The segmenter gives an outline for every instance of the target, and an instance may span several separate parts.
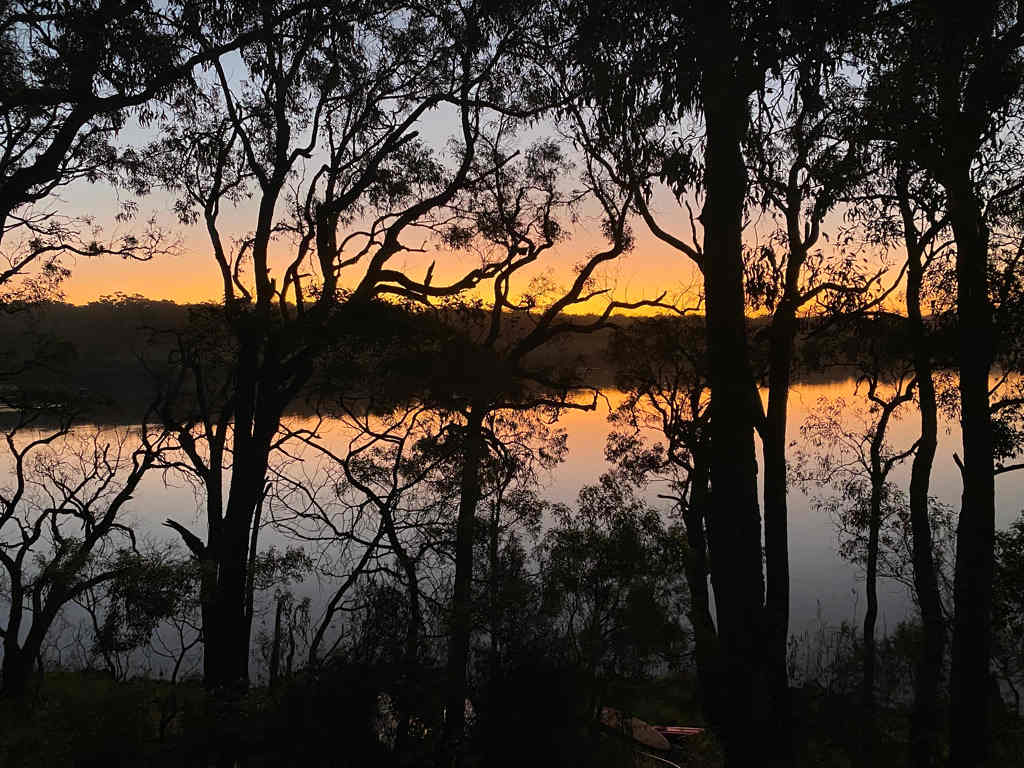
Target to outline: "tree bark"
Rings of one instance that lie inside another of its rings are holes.
[[[917,235],[905,193],[901,189],[908,260],[906,303],[914,368],[917,383],[920,419],[920,436],[912,464],[909,497],[914,582],[923,628],[923,645],[916,663],[914,698],[911,726],[910,765],[914,768],[932,768],[936,763],[937,744],[940,730],[938,701],[946,639],[946,631],[935,563],[928,508],[930,479],[937,447],[938,420],[930,341],[921,310],[921,291],[923,280],[922,246]]]
[[[689,551],[686,566],[686,576],[691,599],[689,615],[694,634],[695,652],[701,703],[704,716],[709,725],[716,730],[722,729],[724,714],[720,701],[720,657],[715,626],[710,607],[710,592],[708,586],[708,568],[707,545],[704,528],[707,508],[709,471],[705,460],[696,456],[697,451],[707,450],[698,446],[691,451],[694,462],[690,477],[690,495],[684,516]]]
[[[949,214],[957,247],[956,267],[958,291],[960,402],[964,457],[962,506],[957,531],[957,549],[955,575],[955,604],[950,697],[951,766],[985,765],[991,752],[989,672],[994,555],[995,498],[993,445],[989,401],[989,378],[993,345],[991,309],[987,291],[988,236],[979,202],[971,189],[969,164],[960,161],[946,184]]]
[[[9,613],[4,642],[4,652],[2,666],[0,670],[0,698],[20,698],[25,694],[32,661],[31,657],[25,657],[19,640],[23,615],[24,590],[20,580],[12,576]]]
[[[875,700],[876,646],[875,631],[878,613],[877,580],[882,498],[883,487],[885,479],[881,472],[877,448],[873,444],[872,449],[871,493],[869,504],[869,526],[865,585],[867,605],[863,623],[863,662],[862,703],[865,712],[867,729],[865,743],[870,745],[875,739]],[[884,426],[880,426],[878,434],[884,436]]]
[[[243,690],[247,687],[250,631],[249,600],[251,559],[254,555],[252,529],[258,508],[262,501],[271,443],[281,420],[281,406],[270,396],[278,382],[273,370],[273,361],[264,359],[270,355],[253,341],[242,340],[240,349],[234,423],[232,472],[223,516],[216,524],[216,546],[211,553],[216,571],[216,582],[209,616],[216,620],[208,627],[204,627],[206,687],[210,689]]]
[[[726,47],[704,67],[701,98],[706,122],[705,186],[706,197],[701,219],[704,229],[704,274],[707,322],[707,344],[711,391],[711,488],[709,537],[723,671],[722,699],[730,714],[721,727],[728,766],[746,766],[765,759],[766,744],[771,754],[778,736],[771,734],[769,708],[765,690],[765,657],[764,584],[754,436],[755,411],[752,399],[756,392],[748,360],[742,256],[742,218],[747,184],[740,144],[748,115],[744,89],[737,83],[727,52],[732,48],[727,9],[707,9],[711,39]]]
[[[479,471],[483,447],[482,426],[486,408],[474,403],[470,408],[465,429],[460,503],[458,513],[456,533],[456,562],[447,672],[448,684],[444,738],[448,764],[457,767],[462,764],[465,723],[465,703],[467,687],[467,670],[472,623],[471,588],[472,584],[474,524],[477,504],[481,493]]]
[[[1003,14],[999,3],[988,1],[948,10],[925,6],[939,42],[932,55],[937,57],[937,143],[932,171],[945,190],[947,214],[956,245],[956,265],[960,412],[963,447],[963,496],[958,524],[954,590],[955,607],[950,688],[950,765],[959,768],[986,764],[991,756],[990,687],[995,510],[993,438],[989,397],[989,381],[994,341],[991,304],[988,293],[989,234],[982,202],[977,195],[971,168],[988,136],[988,122],[995,111],[1009,105],[1008,97],[992,89],[995,81],[1010,74],[1006,69],[1010,49],[994,45]]]
[[[14,699],[22,698],[27,694],[34,664],[40,656],[46,636],[58,614],[59,608],[67,602],[68,598],[61,600],[48,601],[39,614],[35,616],[24,639],[19,643],[15,634],[13,641],[5,638],[4,656],[2,668],[2,697]]]
[[[768,402],[762,434],[762,449],[764,461],[764,516],[765,538],[766,609],[769,637],[767,645],[768,663],[778,750],[792,760],[794,753],[792,738],[792,706],[788,682],[787,658],[790,610],[790,583],[788,537],[787,438],[788,408],[797,325],[796,312],[797,279],[803,259],[799,244],[791,245],[790,262],[783,301],[773,317],[770,333],[769,382]]]

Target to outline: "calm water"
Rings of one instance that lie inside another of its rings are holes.
[[[860,570],[837,556],[837,532],[829,516],[814,511],[807,497],[796,487],[790,493],[790,541],[792,592],[792,632],[799,633],[822,622],[833,625],[843,620],[861,621],[865,603]],[[568,433],[568,459],[547,477],[544,493],[549,499],[572,503],[581,487],[594,481],[609,468],[604,457],[604,443],[610,428],[607,419],[610,404],[602,401],[596,411],[566,411],[559,420]],[[160,524],[168,517],[192,526],[201,534],[196,498],[190,485],[152,473],[144,481],[131,504],[131,513],[144,535],[154,539],[168,539],[174,535]],[[851,405],[861,405],[852,381],[795,386],[790,406],[790,440],[800,441],[800,426],[821,398],[843,397]],[[948,426],[940,431],[940,441],[932,482],[932,494],[958,509],[961,480],[952,459],[953,451],[961,451],[958,431]],[[997,479],[998,525],[1005,526],[1018,515],[1024,496],[1024,472],[1002,474]],[[880,628],[891,627],[906,616],[912,606],[904,586],[885,581],[880,586]],[[905,418],[890,425],[890,443],[897,448],[911,445],[917,428],[916,413],[907,408]],[[327,425],[325,436],[327,443],[340,448],[346,432],[337,425]],[[274,530],[266,530],[261,539],[262,547],[288,544],[287,539]],[[909,474],[909,461],[894,472],[892,479],[905,490]],[[310,592],[316,614],[320,586],[313,579],[302,587]],[[655,497],[659,489],[653,488],[648,494],[653,504],[667,505]],[[302,471],[313,471],[316,459],[308,457]],[[608,398],[613,407],[622,397],[613,391]]]

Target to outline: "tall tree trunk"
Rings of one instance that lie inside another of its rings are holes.
[[[708,468],[704,459],[696,456],[697,452],[705,449],[696,446],[690,453],[695,457],[690,479],[690,496],[684,515],[688,547],[686,575],[690,596],[689,618],[694,632],[695,653],[702,710],[706,721],[716,730],[721,729],[724,713],[720,701],[720,660],[715,626],[710,607],[710,594],[708,586],[708,569],[707,546],[704,529],[708,498]]]
[[[274,686],[277,682],[279,677],[280,667],[281,636],[282,628],[282,618],[284,607],[285,597],[283,594],[278,596],[276,604],[274,628],[270,658],[269,663],[269,682],[270,686]]]
[[[58,610],[67,600],[55,601],[44,607],[40,614],[34,616],[28,632],[20,644],[16,641],[9,645],[5,643],[4,656],[2,669],[3,683],[2,693],[5,698],[22,698],[28,693],[34,664],[40,659],[44,642],[49,630],[57,616]],[[53,604],[59,607],[54,609]]]
[[[207,637],[205,670],[210,675],[203,681],[220,709],[215,748],[217,768],[232,768],[245,762],[245,748],[230,724],[242,717],[240,701],[249,683],[250,624],[248,615],[250,580],[250,556],[253,545],[252,528],[257,509],[262,500],[272,438],[281,416],[257,395],[253,380],[239,387],[242,410],[236,409],[232,472],[224,515],[218,527],[218,545],[216,551],[217,580],[213,604],[213,637],[204,626]]]
[[[280,423],[281,408],[265,394],[273,388],[274,377],[267,371],[267,362],[257,371],[258,347],[243,344],[240,352],[239,383],[236,398],[232,471],[223,518],[218,522],[216,556],[217,582],[213,601],[215,621],[206,633],[206,650],[211,657],[205,667],[209,675],[205,681],[208,688],[239,691],[247,687],[250,631],[249,611],[250,563],[254,543],[253,524],[263,497],[271,443]],[[256,381],[266,382],[263,388],[257,387]]]
[[[24,589],[19,578],[11,575],[11,592],[9,598],[9,613],[3,645],[4,649],[2,666],[0,666],[0,695],[4,698],[21,698],[26,692],[33,657],[24,655],[20,641],[20,637],[24,606]]]
[[[39,609],[31,613],[31,620],[24,638],[20,638],[20,629],[23,623],[25,590],[21,587],[12,591],[11,616],[7,628],[7,635],[4,639],[4,656],[0,674],[2,681],[0,693],[4,698],[21,698],[27,694],[34,664],[39,661],[41,667],[41,656],[44,642],[61,608],[71,600],[71,594],[63,591],[51,582],[49,587],[51,591],[45,600],[35,606]],[[40,585],[36,585],[35,589],[41,589]]]
[[[908,269],[906,303],[918,396],[921,427],[917,449],[912,462],[909,497],[914,583],[923,625],[923,644],[916,664],[914,699],[911,723],[910,765],[914,768],[932,768],[936,763],[937,744],[940,731],[938,701],[946,636],[928,512],[930,479],[937,447],[937,402],[933,374],[930,341],[921,310],[921,290],[923,279],[922,247],[918,239],[908,205],[904,205],[904,225],[907,241]]]
[[[963,444],[963,499],[958,526],[955,578],[955,611],[951,679],[951,766],[978,766],[987,763],[991,747],[989,704],[990,691],[989,672],[994,555],[995,502],[993,445],[989,401],[989,383],[993,338],[991,311],[987,290],[988,236],[980,205],[971,187],[969,163],[958,161],[946,184],[949,214],[957,247],[956,266],[958,289],[960,403]]]
[[[28,684],[31,674],[33,657],[29,655],[15,642],[5,642],[3,663],[0,672],[2,676],[2,686],[0,692],[3,698],[12,699],[18,699],[24,697],[28,690]]]
[[[399,684],[400,688],[395,700],[399,710],[399,720],[396,741],[396,752],[400,755],[405,755],[408,745],[413,704],[411,695],[418,684],[417,677],[420,634],[423,620],[417,568],[417,563],[410,555],[399,539],[391,509],[386,507],[381,510],[385,532],[390,545],[395,554],[404,573],[409,604],[409,619],[407,625]]]
[[[773,318],[770,333],[769,382],[768,402],[762,437],[762,448],[764,460],[764,498],[766,609],[769,637],[767,645],[768,665],[778,750],[792,760],[794,749],[792,741],[792,706],[788,682],[787,658],[790,610],[790,584],[788,538],[787,469],[787,436],[788,408],[797,325],[795,304],[796,284],[802,260],[796,253],[791,253],[786,295]],[[796,252],[800,245],[791,245],[791,252]]]
[[[748,117],[745,91],[736,81],[729,55],[731,37],[726,8],[708,9],[713,43],[726,46],[703,71],[702,98],[706,124],[705,184],[706,198],[701,218],[704,229],[704,274],[707,321],[707,342],[711,396],[711,493],[709,539],[723,670],[723,703],[730,713],[722,728],[728,766],[746,766],[763,759],[773,746],[764,672],[764,583],[754,435],[755,416],[753,380],[748,361],[742,255],[742,218],[747,184],[740,144]]]
[[[872,453],[871,492],[869,506],[868,529],[868,539],[865,586],[867,603],[863,624],[863,660],[862,703],[866,716],[867,731],[865,741],[868,745],[869,763],[871,754],[870,746],[875,740],[875,705],[876,643],[875,632],[878,613],[878,598],[877,593],[879,542],[881,519],[882,496],[885,479],[880,470],[877,452],[873,447]],[[879,433],[884,435],[883,426]]]
[[[971,168],[987,135],[988,112],[1002,105],[983,96],[992,86],[992,78],[1004,77],[1008,50],[997,51],[992,43],[1002,22],[1002,4],[987,0],[967,6],[947,9],[925,5],[938,37],[937,103],[938,155],[933,171],[946,192],[946,209],[956,245],[956,263],[960,413],[963,448],[963,497],[958,524],[954,592],[955,607],[950,688],[950,765],[957,768],[987,764],[991,754],[990,673],[994,555],[995,501],[993,440],[989,395],[989,380],[994,341],[991,306],[988,294],[989,235],[982,203],[977,196]]]
[[[456,561],[447,671],[446,715],[444,737],[448,763],[457,767],[462,764],[465,723],[465,702],[467,687],[467,670],[472,622],[471,594],[473,562],[473,540],[476,508],[481,493],[479,472],[483,449],[482,428],[485,410],[480,404],[472,404],[467,417],[461,481],[461,493],[456,532]]]
[[[216,555],[216,539],[212,532],[209,537],[210,541],[199,560],[200,576],[200,611],[202,626],[203,648],[203,679],[208,683],[215,675],[214,670],[219,663],[219,648],[215,645],[224,634],[215,626],[217,619],[216,601],[218,563]]]
[[[874,762],[874,747],[877,741],[875,713],[876,644],[875,633],[878,611],[877,587],[880,531],[882,523],[882,508],[887,477],[895,459],[884,459],[882,454],[889,422],[894,412],[910,395],[898,396],[885,402],[875,396],[874,382],[868,395],[881,409],[878,421],[874,429],[869,451],[870,495],[868,513],[868,538],[866,572],[866,589],[867,605],[863,626],[863,664],[862,701],[866,717],[867,734],[865,740],[867,765]]]

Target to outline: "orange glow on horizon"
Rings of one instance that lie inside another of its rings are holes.
[[[153,300],[168,300],[180,304],[223,301],[221,272],[203,242],[189,238],[181,252],[142,262],[105,257],[93,259],[78,258],[67,263],[72,275],[63,284],[64,301],[82,306],[118,292],[128,295],[138,294]],[[665,299],[693,305],[695,298],[693,291],[695,268],[686,258],[656,241],[641,240],[633,250],[604,265],[595,280],[594,289],[608,289],[606,293],[574,308],[576,312],[593,313],[602,311],[609,299],[631,302],[654,299],[665,292]],[[581,233],[541,259],[513,285],[512,299],[534,290],[532,281],[540,279],[558,291],[568,287],[574,278],[576,264],[605,247],[600,238],[588,233]],[[468,253],[433,253],[409,253],[393,260],[394,267],[415,278],[422,278],[432,261],[437,261],[433,285],[456,279],[479,265],[479,257]],[[493,290],[491,282],[484,282],[465,295],[488,302]],[[350,286],[358,280],[359,274],[354,271],[348,275]],[[652,308],[643,308],[637,314],[652,314]],[[280,251],[273,262],[283,261]]]
[[[219,302],[223,300],[220,271],[200,239],[191,237],[183,235],[186,245],[181,252],[145,262],[129,261],[109,257],[92,259],[80,258],[68,263],[72,275],[63,285],[64,300],[75,305],[84,305],[111,294],[140,295],[152,300],[166,300],[181,304]],[[697,304],[699,271],[687,258],[644,232],[632,251],[605,265],[594,287],[608,292],[567,310],[574,314],[594,314],[602,312],[610,299],[627,302],[655,299],[664,293],[664,301],[692,310]],[[598,235],[583,232],[564,243],[540,262],[513,287],[513,299],[527,292],[533,279],[542,278],[559,290],[566,288],[575,276],[575,264],[605,246]],[[479,264],[470,253],[410,253],[394,262],[395,267],[414,277],[421,278],[432,261],[437,263],[434,285],[457,278]],[[493,290],[489,281],[464,294],[489,305]],[[656,306],[616,313],[647,316],[668,312]],[[892,312],[902,309],[902,298],[896,290],[883,305]],[[751,317],[764,316],[764,311],[750,313]],[[353,272],[349,279],[354,283],[359,274]],[[275,262],[282,261],[280,252]]]

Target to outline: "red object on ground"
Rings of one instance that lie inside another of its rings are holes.
[[[650,748],[667,751],[672,747],[666,737],[644,721],[634,717],[624,718],[623,713],[616,709],[608,707],[603,707],[600,714],[600,723],[611,730],[620,731],[629,736],[635,741]]]
[[[706,729],[697,727],[677,726],[664,726],[654,725],[653,728],[664,735],[669,736],[687,737],[701,734]]]

